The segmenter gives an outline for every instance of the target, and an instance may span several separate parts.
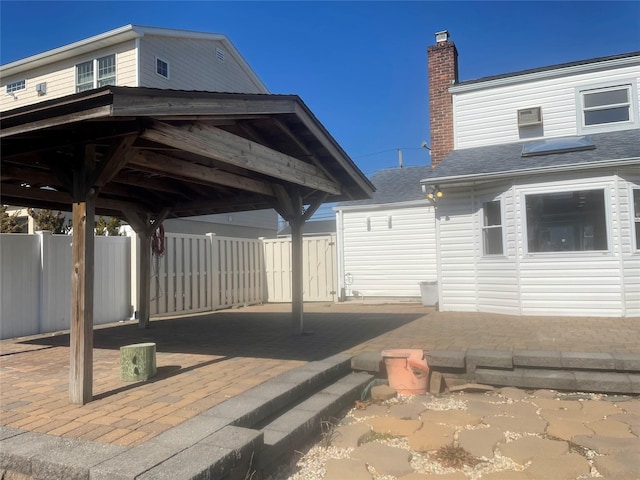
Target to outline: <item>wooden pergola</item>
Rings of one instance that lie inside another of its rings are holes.
[[[374,187],[300,99],[296,95],[236,94],[109,86],[3,112],[1,126],[0,202],[10,205],[66,210],[72,205],[73,220],[70,402],[82,404],[91,401],[93,381],[93,268],[95,215],[121,217],[136,231],[145,254],[141,256],[139,292],[139,326],[149,327],[150,244],[153,231],[167,218],[273,208],[290,224],[292,231],[292,327],[296,333],[303,333],[302,256],[302,226],[323,202],[371,198]]]

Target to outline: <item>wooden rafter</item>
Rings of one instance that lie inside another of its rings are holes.
[[[200,124],[177,127],[165,123],[154,121],[151,127],[141,133],[142,138],[166,145],[209,158],[298,185],[336,195],[341,194],[341,188],[337,183],[326,177],[324,173],[315,166],[215,127]]]

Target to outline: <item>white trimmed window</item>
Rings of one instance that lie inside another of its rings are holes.
[[[633,194],[633,224],[635,236],[635,246],[636,250],[640,250],[640,188],[635,188],[632,190]]]
[[[81,63],[76,65],[76,91],[80,92],[108,85],[116,85],[116,61],[115,54],[114,54]]]
[[[577,89],[578,117],[578,133],[609,131],[629,127],[638,126],[638,104],[634,81],[629,83],[606,86],[583,88]]]
[[[11,94],[20,91],[25,90],[26,86],[26,80],[22,80],[10,83],[6,85],[6,92],[7,94]]]
[[[608,251],[608,240],[605,195],[604,189],[595,189],[525,195],[527,244],[529,253],[550,252],[565,252]]]
[[[156,73],[164,78],[168,79],[169,77],[169,66],[168,62],[158,57],[156,57]]]
[[[504,255],[503,236],[502,213],[501,200],[493,200],[488,202],[484,202],[482,211],[483,219],[482,233],[483,245],[483,253],[485,256],[492,255]]]

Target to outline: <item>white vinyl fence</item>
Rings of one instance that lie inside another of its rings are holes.
[[[328,235],[303,237],[303,295],[305,301],[337,301],[337,257],[336,234]],[[273,302],[291,302],[291,240],[286,238],[264,239],[266,288],[268,292],[268,301]]]
[[[70,328],[71,292],[71,235],[53,235],[47,231],[35,235],[21,234],[0,234],[0,339],[66,330]],[[126,237],[96,237],[95,247],[94,314],[94,324],[102,324],[124,319],[131,315],[130,286],[130,239]]]
[[[165,243],[166,249],[163,256],[151,259],[151,315],[173,315],[211,311],[224,308],[270,302],[291,302],[291,239],[251,239],[220,237],[213,235],[188,235],[167,233]],[[71,277],[71,236],[42,232],[35,235],[19,234],[0,234],[0,262],[2,266],[0,278],[0,339],[66,330],[70,327]],[[98,237],[95,242],[94,325],[132,318],[136,285],[131,281],[137,278],[131,250],[136,247],[129,237]],[[335,235],[304,238],[304,300],[309,301],[335,301],[337,287]]]

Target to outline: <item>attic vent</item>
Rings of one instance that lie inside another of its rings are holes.
[[[216,48],[216,56],[217,60],[223,63],[225,62],[225,53],[222,49],[218,48]]]
[[[533,126],[542,124],[541,107],[533,107],[535,108],[522,109],[517,111],[518,127]]]

